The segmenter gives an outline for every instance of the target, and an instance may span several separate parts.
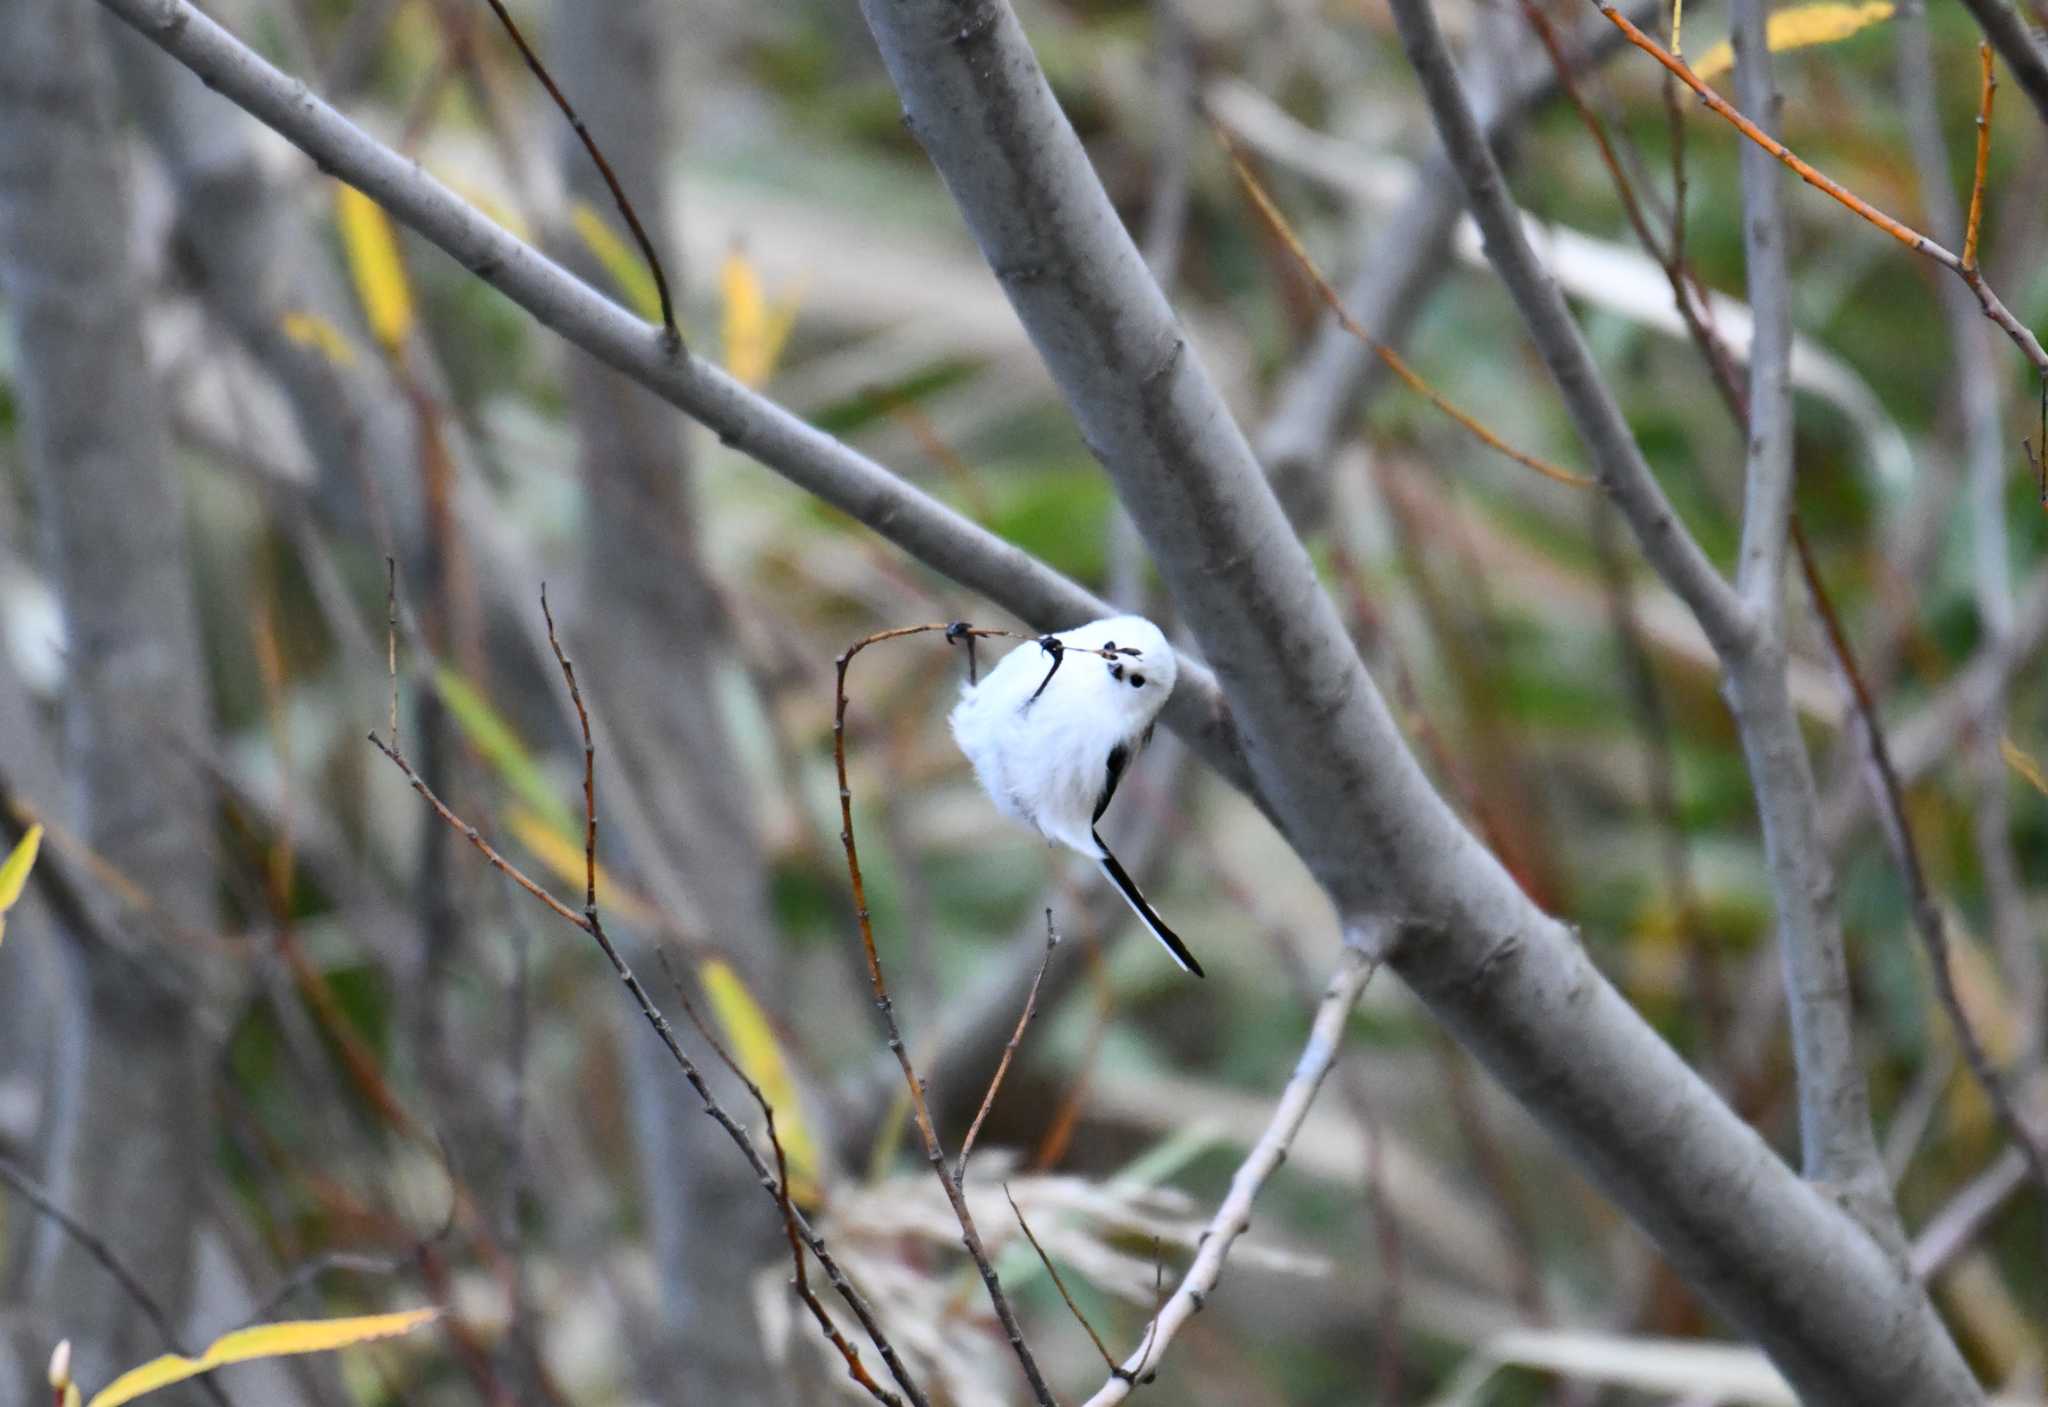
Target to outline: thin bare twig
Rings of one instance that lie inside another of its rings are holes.
[[[793,1263],[792,1289],[812,1314],[823,1335],[841,1355],[851,1379],[887,1407],[900,1407],[900,1399],[877,1382],[860,1359],[859,1349],[845,1338],[811,1287],[800,1238],[785,1149],[779,1137],[774,1109],[761,1087],[746,1072],[697,1009],[665,949],[657,947],[656,956],[689,1020],[729,1071],[746,1088],[763,1115],[777,1173],[775,1192]]]
[[[579,914],[503,857],[478,831],[449,808],[418,775],[404,755],[372,733],[368,738],[401,772],[413,788],[445,823],[465,837],[495,868],[568,923],[588,934],[596,943],[709,1114],[739,1148],[764,1190],[782,1206],[780,1183],[749,1136],[712,1093],[701,1072],[681,1046],[672,1027],[604,930],[595,900],[595,858],[594,781],[589,724],[568,658],[563,654],[550,617],[549,638],[577,706],[586,754],[586,913]],[[805,1243],[826,1270],[831,1285],[854,1314],[914,1407],[931,1407],[880,1326],[866,1298],[848,1280],[826,1244],[793,1205],[787,1209]]]
[[[903,1074],[926,1157],[940,1181],[962,1230],[962,1240],[982,1279],[992,1305],[1040,1407],[1056,1405],[987,1254],[957,1176],[946,1168],[943,1147],[930,1113],[924,1082],[916,1073],[900,1031],[878,955],[855,843],[845,745],[846,677],[852,659],[870,645],[935,630],[958,634],[944,623],[897,628],[870,634],[841,653],[835,661],[834,754],[842,823],[841,835],[868,975],[887,1034],[887,1043]]]
[[[633,206],[596,141],[524,37],[501,0],[486,0],[531,70],[572,127],[605,182],[649,269],[657,291],[663,323],[665,345],[673,352],[682,349],[683,341],[675,318],[670,291],[662,263]]]
[[[964,1182],[966,1164],[976,1139],[1036,1009],[1038,994],[1054,950],[1060,941],[1060,936],[1054,924],[1051,909],[1045,909],[1047,933],[1045,951],[1027,994],[1026,1001],[1015,1030],[1006,1044],[983,1100],[963,1140],[961,1150],[955,1161],[954,1178]]]
[[[1997,1069],[1969,1017],[1954,984],[1946,920],[1931,892],[1904,803],[1903,793],[1870,692],[1849,654],[1843,627],[1821,583],[1812,555],[1795,519],[1792,528],[1799,563],[1850,696],[1856,722],[1866,748],[1886,836],[1906,883],[1911,914],[1927,955],[1936,997],[1951,1023],[1968,1069],[1987,1097],[2001,1126],[2043,1191],[2048,1193],[2048,1153],[2018,1110],[2003,1073]]]
[[[393,748],[399,748],[401,741],[399,715],[398,681],[396,652],[398,632],[396,593],[396,558],[387,555],[387,669],[389,681],[389,713],[388,722]]]
[[[1399,380],[1488,447],[1552,480],[1577,488],[1591,487],[1593,480],[1546,460],[1516,449],[1422,378],[1397,351],[1371,334],[1351,315],[1341,296],[1313,260],[1287,220],[1258,179],[1228,129],[1211,114],[1210,123],[1252,205],[1266,227],[1309,280],[1340,326],[1372,351]]]
[[[159,1302],[107,1242],[68,1213],[29,1174],[10,1159],[0,1155],[0,1180],[56,1225],[114,1278],[154,1327],[170,1352],[186,1354],[177,1330]],[[198,1379],[199,1385],[219,1407],[233,1407],[223,1390],[208,1373]]]
[[[1347,944],[1341,963],[1323,993],[1306,1045],[1279,1099],[1266,1129],[1233,1176],[1229,1191],[1206,1226],[1195,1259],[1173,1294],[1154,1316],[1139,1349],[1112,1373],[1084,1407],[1113,1407],[1155,1371],[1161,1354],[1186,1322],[1205,1307],[1233,1244],[1249,1227],[1252,1201],[1282,1160],[1300,1128],[1317,1091],[1339,1053],[1344,1023],[1380,963],[1358,946]]]
[[[1975,163],[1966,224],[1962,260],[1963,268],[1974,271],[1978,266],[1977,256],[1989,155],[1992,108],[1997,85],[1994,70],[1991,45],[1986,42],[1979,44],[1981,75],[1980,103],[1976,121]]]
[[[1651,56],[1700,97],[1707,107],[1804,180],[1901,243],[1955,273],[1968,286],[1989,319],[2000,327],[2040,375],[2048,378],[2048,354],[2032,331],[2019,321],[1974,267],[1944,246],[1870,204],[1799,157],[1717,93],[1682,61],[1634,24],[1608,0],[1594,0],[1599,10],[1637,47]]]
[[[1021,1229],[1072,1315],[1088,1335],[1110,1372],[1117,1372],[1117,1365],[1097,1332],[1080,1309],[1049,1256],[1036,1237],[1005,1182],[1002,1188]]]

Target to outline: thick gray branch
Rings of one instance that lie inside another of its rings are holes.
[[[1776,162],[1753,143],[1744,143],[1740,157],[1748,294],[1755,321],[1750,358],[1744,519],[1736,582],[1752,629],[1742,648],[1727,659],[1726,686],[1757,798],[1774,898],[1799,1094],[1800,1121],[1807,1174],[1855,1196],[1858,1210],[1891,1237],[1902,1236],[1872,1132],[1867,1090],[1855,1046],[1849,984],[1832,865],[1819,838],[1818,803],[1811,762],[1790,697],[1784,641],[1784,578],[1794,476],[1790,298],[1782,174]],[[1778,101],[1772,80],[1762,0],[1735,0],[1734,33],[1738,102],[1768,130],[1775,126]]]
[[[721,440],[870,527],[934,570],[1041,628],[1055,628],[1111,612],[1100,598],[699,358],[663,347],[660,329],[639,320],[474,209],[409,159],[387,148],[184,0],[103,0],[107,7],[334,174],[362,190],[410,227],[576,346],[624,373],[719,434]],[[1228,780],[1250,791],[1249,773],[1213,677],[1198,665],[1184,670],[1164,719]]]
[[[1175,601],[1219,672],[1262,787],[1312,869],[1362,928],[1383,914],[1398,928],[1388,960],[1661,1243],[1680,1269],[1765,1345],[1812,1402],[1975,1396],[1976,1387],[1926,1302],[1877,1243],[1774,1157],[1643,1024],[1560,926],[1533,908],[1424,781],[1337,623],[1255,462],[1144,268],[1048,89],[1013,14],[993,0],[961,6],[933,0],[865,0],[864,8],[918,137],[936,164],[1154,554]],[[1741,633],[1734,594],[1688,541],[1667,558],[1725,639]],[[1640,511],[1662,509],[1645,470],[1620,490]],[[1594,425],[1641,467],[1609,402]]]

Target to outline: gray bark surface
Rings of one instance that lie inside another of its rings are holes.
[[[583,588],[575,646],[588,692],[610,735],[599,769],[632,782],[644,807],[639,868],[671,866],[704,934],[730,953],[751,987],[772,1005],[775,934],[766,909],[767,873],[751,799],[724,710],[720,677],[730,666],[726,621],[702,551],[695,475],[679,420],[659,398],[603,363],[573,348],[567,350],[569,397],[583,487]],[[660,1283],[667,1340],[657,1358],[658,1379],[684,1399],[748,1405],[773,1399],[746,1280],[773,1250],[779,1226],[752,1177],[659,1047],[631,1029],[623,1032],[632,1124]],[[662,254],[672,289],[683,285],[665,218],[664,163],[673,122],[665,82],[673,24],[659,0],[588,0],[556,9],[552,66]],[[568,193],[625,233],[602,177],[567,124],[559,124],[558,155]],[[564,247],[572,268],[602,278],[587,251]],[[641,942],[633,963],[652,972],[655,955]],[[721,1094],[746,1107],[736,1085]]]
[[[115,120],[114,85],[97,14],[66,0],[28,0],[13,9],[0,58],[0,280],[15,320],[21,434],[51,573],[60,588],[69,637],[63,743],[86,839],[152,899],[155,917],[124,916],[127,934],[149,942],[167,970],[178,966],[166,926],[206,932],[215,921],[205,790],[176,763],[177,742],[205,737],[207,715],[180,497],[140,331],[143,299],[129,245],[127,182]],[[187,1004],[100,951],[72,948],[78,1003],[70,1012],[85,1042],[75,1087],[48,1109],[37,1149],[46,1186],[75,1217],[106,1234],[175,1320],[189,1308],[209,1123],[200,1052]],[[37,1303],[62,1306],[81,1381],[99,1382],[166,1347],[99,1267],[44,1225],[28,1292]]]

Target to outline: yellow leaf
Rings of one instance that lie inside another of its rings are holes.
[[[338,367],[351,367],[356,363],[355,347],[333,323],[313,313],[302,310],[289,310],[280,317],[280,328],[292,341],[317,351]]]
[[[498,774],[530,808],[541,814],[558,833],[567,833],[575,823],[569,807],[562,801],[510,723],[466,679],[447,666],[436,666],[432,677],[437,693],[468,739]]]
[[[118,1407],[156,1390],[228,1364],[336,1349],[407,1333],[438,1318],[440,1309],[427,1308],[390,1314],[323,1320],[282,1322],[238,1330],[217,1340],[197,1360],[170,1353],[128,1372],[94,1395],[87,1407]]]
[[[1837,42],[1892,16],[1896,7],[1887,0],[1876,0],[1861,5],[1829,2],[1787,8],[1771,15],[1767,27],[1767,43],[1772,52]],[[1734,58],[1731,42],[1724,41],[1711,47],[1693,67],[1696,76],[1708,82],[1733,70]]]
[[[43,826],[39,823],[30,826],[19,843],[0,866],[0,935],[4,935],[5,914],[18,902],[36,859],[43,833]]]
[[[724,1030],[736,1062],[759,1087],[776,1116],[776,1130],[789,1168],[792,1200],[812,1202],[818,1192],[819,1156],[802,1110],[795,1081],[767,1015],[729,964],[715,957],[702,962],[699,975],[720,1027]]]
[[[2001,752],[2003,759],[2031,785],[2038,791],[2048,795],[2048,779],[2037,760],[2018,746],[2009,735],[2001,739]]]
[[[534,242],[531,228],[518,211],[505,204],[489,189],[470,180],[461,172],[428,163],[425,169],[481,213],[525,244]]]
[[[795,297],[771,303],[751,262],[736,248],[728,253],[721,267],[720,282],[723,311],[722,334],[726,368],[735,379],[750,387],[762,386],[771,377],[793,326],[797,305]]]
[[[405,341],[413,321],[412,301],[394,230],[381,207],[352,186],[337,185],[337,219],[351,273],[372,334],[387,350],[396,353]]]
[[[586,202],[572,202],[570,217],[573,228],[636,312],[651,323],[661,319],[660,295],[651,273],[637,250],[620,237],[599,213]]]
[[[579,896],[586,879],[586,857],[581,834],[571,840],[536,811],[516,803],[508,810],[507,821],[510,831],[544,866],[563,880],[574,885]],[[596,868],[597,894],[607,915],[640,924],[650,924],[658,918],[651,904],[617,884],[600,863]]]

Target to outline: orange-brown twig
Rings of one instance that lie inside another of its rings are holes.
[[[1211,125],[1262,222],[1300,268],[1343,329],[1370,349],[1404,384],[1491,449],[1551,479],[1577,488],[1591,487],[1592,479],[1513,447],[1421,377],[1393,348],[1376,338],[1352,316],[1335,287],[1328,280],[1248,164],[1228,130],[1212,116]]]
[[[1981,74],[1980,104],[1976,122],[1977,127],[1974,172],[1969,202],[1962,261],[1965,268],[1974,271],[1978,265],[1977,255],[1990,146],[1990,126],[1996,83],[1991,45],[1986,41],[1979,46]]]
[[[860,639],[835,660],[834,755],[842,824],[841,835],[863,952],[877,1008],[883,1018],[889,1047],[902,1071],[926,1157],[940,1181],[962,1231],[963,1242],[980,1275],[992,1305],[1040,1407],[1055,1407],[1055,1402],[986,1251],[957,1176],[948,1169],[921,1078],[916,1073],[900,1031],[878,955],[854,835],[851,792],[845,751],[846,677],[853,658],[870,645],[932,631],[955,632],[945,624],[930,624],[879,631]],[[968,629],[962,632],[972,639],[1006,632]]]
[[[1622,32],[1628,41],[1652,57],[1699,96],[1708,108],[1806,181],[1909,248],[1956,273],[1968,286],[1988,318],[2005,332],[2040,375],[2048,378],[2048,354],[2032,331],[2022,324],[1984,280],[1978,270],[1948,248],[1874,206],[1811,165],[1758,126],[1703,81],[1682,61],[1634,24],[1608,0],[1594,0],[1601,13]]]

